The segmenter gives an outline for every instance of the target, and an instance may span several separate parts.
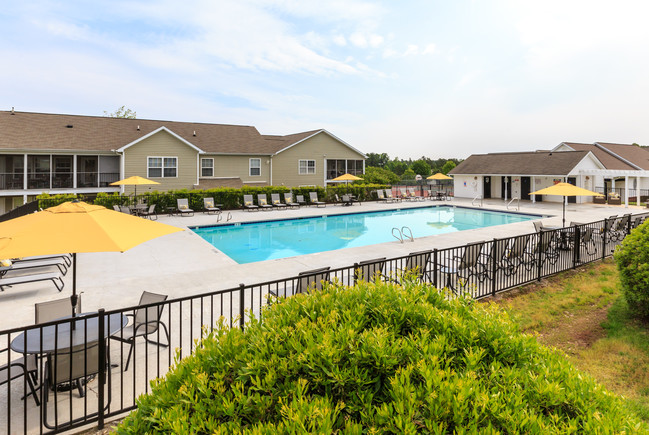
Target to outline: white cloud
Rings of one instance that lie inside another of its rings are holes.
[[[357,32],[349,36],[349,39],[352,44],[357,47],[361,48],[365,48],[369,45],[367,39],[364,34]]]

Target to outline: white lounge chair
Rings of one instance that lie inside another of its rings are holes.
[[[59,292],[64,288],[64,283],[60,274],[56,272],[50,272],[48,273],[44,273],[29,275],[25,275],[13,277],[8,277],[0,278],[0,291],[4,291],[5,287],[10,287],[16,285],[34,282],[45,281],[52,281],[57,288]]]
[[[212,197],[205,197],[204,199],[203,197],[204,207],[203,212],[209,214],[217,214],[217,215],[221,213],[221,209],[215,205],[214,200]]]
[[[178,211],[182,216],[186,215],[191,216],[189,215],[193,216],[194,212],[193,210],[189,208],[188,199],[186,198],[178,198],[177,201],[177,209]]]

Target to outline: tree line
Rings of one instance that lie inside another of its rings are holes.
[[[414,180],[417,174],[425,178],[433,174],[440,172],[446,174],[458,165],[463,159],[447,158],[432,159],[424,156],[416,160],[395,158],[391,159],[387,153],[368,153],[365,163],[365,173],[363,177],[365,182],[381,184],[395,184],[405,180]]]

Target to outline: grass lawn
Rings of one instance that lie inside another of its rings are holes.
[[[629,316],[618,278],[617,269],[612,259],[601,262],[597,262],[574,271],[569,271],[500,296],[487,303],[495,303],[503,307],[520,324],[523,331],[536,335],[540,341],[565,353],[575,366],[591,376],[610,390],[628,399],[629,407],[643,419],[649,422],[649,330],[649,324],[639,322]]]

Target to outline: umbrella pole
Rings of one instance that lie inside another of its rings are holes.
[[[562,223],[562,227],[565,227],[565,208],[566,198],[564,195],[562,204],[563,208],[563,214]]]
[[[73,278],[72,287],[72,294],[71,298],[72,312],[72,318],[76,317],[76,308],[78,300],[78,296],[76,292],[76,272],[77,266],[76,257],[76,253],[72,253],[73,265],[73,269],[72,280]],[[73,330],[75,324],[73,322]]]

